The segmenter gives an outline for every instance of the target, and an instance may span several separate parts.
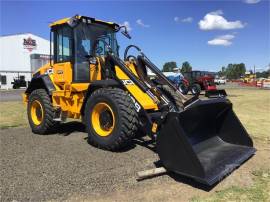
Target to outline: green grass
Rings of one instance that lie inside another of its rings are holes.
[[[256,143],[257,139],[265,144],[270,144],[270,90],[239,89],[227,89],[228,97],[233,104],[233,108],[236,114],[248,132]],[[270,202],[270,172],[269,165],[265,165],[268,166],[264,169],[258,170],[252,173],[254,183],[247,187],[242,187],[239,185],[232,186],[223,190],[215,192],[206,197],[194,197],[190,200],[193,202],[220,202],[235,201],[252,202],[250,201],[259,202]]]
[[[27,118],[26,107],[21,101],[13,101],[9,102],[0,102],[0,129],[5,129],[15,127],[26,127],[28,124]]]
[[[270,91],[266,90],[240,89],[227,89],[228,97],[234,104],[234,110],[248,132],[250,134],[254,137],[252,138],[263,140],[270,143],[270,112]],[[12,102],[0,102],[0,128],[3,129],[13,127],[24,127],[28,125],[27,118],[26,110],[26,106],[20,101],[14,101]]]
[[[229,96],[228,98],[232,101],[234,110],[236,114],[241,121],[248,132],[253,138],[262,140],[266,142],[270,143],[270,90],[264,90],[242,89],[228,89],[227,92]]]
[[[190,202],[225,202],[229,201],[250,202],[265,202],[270,201],[270,171],[269,169],[267,170],[259,170],[252,173],[253,174],[254,182],[250,187],[245,187],[233,186],[223,190],[215,192],[214,194],[207,198],[193,197]]]

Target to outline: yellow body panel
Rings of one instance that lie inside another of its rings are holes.
[[[98,59],[98,63],[97,65],[91,64],[90,65],[90,80],[92,81],[97,80],[101,80],[101,67],[100,62]]]
[[[75,92],[79,92],[86,91],[88,88],[90,84],[88,83],[72,83],[71,86],[71,91],[75,93]]]
[[[61,108],[61,110],[65,113],[67,113],[67,117],[72,118],[79,118],[81,117],[80,112],[84,99],[84,95],[83,92],[69,93],[68,94],[66,90],[62,90],[58,91],[54,91],[52,95],[53,107],[56,108]]]
[[[35,73],[34,71],[34,75],[36,72],[40,72],[41,75],[46,73],[48,69],[51,69],[52,67],[51,68],[50,63],[48,63],[38,69]]]
[[[57,63],[53,65],[53,77],[54,83],[58,84],[71,83],[72,81],[72,69],[71,64],[70,62],[66,62],[64,63]]]
[[[144,109],[149,110],[147,109],[152,109],[157,110],[158,108],[156,104],[149,96],[145,93],[136,85],[132,82],[130,85],[126,85],[126,86],[128,90],[135,98],[140,104]],[[122,80],[130,80],[130,79],[120,68],[116,66],[115,68],[117,77]],[[131,71],[135,71],[136,70],[131,68],[130,67]]]

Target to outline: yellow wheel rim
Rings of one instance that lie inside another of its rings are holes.
[[[109,105],[103,102],[102,103],[98,103],[94,106],[91,117],[92,125],[93,128],[98,135],[104,137],[109,136],[113,130],[115,125],[115,119],[113,111]]]
[[[41,104],[38,100],[36,100],[32,102],[31,109],[31,116],[32,120],[35,125],[40,125],[42,123],[44,114],[43,112],[43,108]]]

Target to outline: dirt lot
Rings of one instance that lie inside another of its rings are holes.
[[[256,155],[249,160],[242,166],[214,187],[206,187],[189,179],[171,174],[137,182],[135,172],[154,167],[153,163],[159,158],[151,149],[152,144],[145,144],[139,139],[134,140],[132,145],[124,151],[116,153],[100,150],[88,145],[83,126],[78,123],[68,123],[62,127],[58,134],[43,136],[32,134],[27,125],[26,115],[24,106],[19,101],[5,102],[0,102],[1,114],[0,118],[1,162],[0,178],[1,192],[1,201],[83,201],[201,201],[270,201],[270,113],[270,91],[249,89],[228,89],[229,98],[234,104],[235,111],[254,140],[257,151]]]

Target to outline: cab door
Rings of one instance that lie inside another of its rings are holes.
[[[91,41],[88,36],[85,32],[81,27],[82,26],[81,24],[74,28],[74,58],[73,77],[73,83],[89,83],[90,81],[90,64],[88,58],[90,54],[91,46]]]
[[[73,29],[68,26],[64,25],[56,28],[52,30],[54,34],[54,71],[53,78],[55,83],[61,85],[67,84],[72,82],[72,71],[73,63],[72,65],[73,57]]]

